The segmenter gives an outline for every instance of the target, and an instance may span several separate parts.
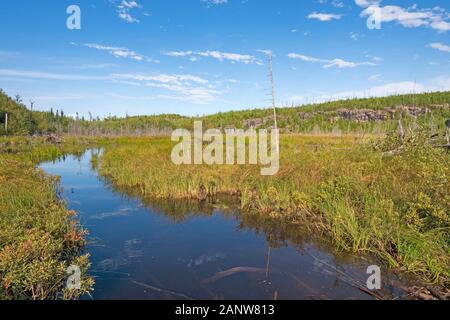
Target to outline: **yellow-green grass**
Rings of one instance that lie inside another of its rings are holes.
[[[373,254],[384,260],[389,266],[410,272],[429,282],[439,282],[447,285],[450,274],[449,235],[450,209],[448,154],[429,145],[421,134],[409,137],[398,156],[386,156],[382,153],[395,146],[392,140],[374,142],[356,137],[281,136],[281,168],[276,176],[262,177],[258,166],[223,165],[219,166],[195,165],[177,166],[172,163],[170,156],[174,143],[168,138],[121,138],[105,148],[103,155],[95,161],[101,175],[108,178],[112,184],[121,187],[138,189],[144,198],[163,199],[197,198],[201,186],[205,186],[210,194],[226,193],[239,195],[242,212],[308,225],[314,233],[321,233],[335,244],[336,249],[349,252]]]
[[[58,178],[46,175],[43,171],[36,168],[38,161],[48,160],[62,154],[64,147],[58,147],[43,143],[42,139],[9,138],[0,140],[2,147],[0,153],[0,300],[19,299],[54,299],[59,298],[72,299],[90,291],[94,281],[86,275],[89,264],[88,255],[83,254],[82,250],[85,243],[86,232],[80,228],[76,220],[75,213],[67,210],[57,195]],[[66,269],[73,264],[82,269],[81,290],[68,289],[65,284],[67,277]],[[74,145],[68,145],[71,152],[75,152]]]

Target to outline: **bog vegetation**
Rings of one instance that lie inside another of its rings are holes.
[[[75,212],[68,211],[58,196],[58,178],[49,176],[35,167],[39,162],[51,159],[62,155],[63,150],[36,140],[30,141],[23,138],[17,139],[0,139],[1,148],[0,157],[0,300],[9,299],[55,299],[59,298],[72,299],[90,291],[94,282],[87,274],[89,263],[88,255],[83,254],[86,232],[78,225]],[[68,275],[65,270],[72,265],[76,265],[82,269],[81,290],[71,290],[64,285]],[[80,148],[69,144],[66,151],[74,152]]]
[[[376,255],[391,267],[412,273],[427,281],[448,283],[450,272],[450,195],[448,188],[450,182],[449,155],[444,149],[434,148],[430,142],[428,129],[419,129],[402,140],[395,133],[382,140],[372,140],[352,137],[283,136],[281,142],[280,172],[274,177],[261,176],[258,167],[245,165],[241,166],[175,166],[170,159],[170,153],[173,143],[167,138],[123,138],[116,140],[113,146],[107,147],[100,159],[95,159],[100,174],[119,187],[137,189],[146,199],[202,199],[205,194],[212,197],[221,194],[229,194],[238,196],[243,214],[262,215],[296,224],[307,224],[313,233],[319,232],[332,241],[339,250]],[[389,153],[393,150],[401,150],[397,153]]]
[[[89,262],[81,250],[85,242],[84,232],[57,196],[57,180],[35,169],[38,163],[58,156],[65,151],[81,151],[87,147],[77,136],[94,136],[98,144],[101,138],[105,152],[92,160],[101,175],[120,188],[136,190],[147,202],[162,199],[202,199],[222,194],[230,194],[236,197],[243,215],[262,217],[308,227],[315,234],[319,234],[333,242],[337,250],[374,255],[393,268],[414,274],[424,280],[450,286],[450,186],[449,152],[435,145],[444,144],[445,120],[450,118],[450,92],[397,96],[374,99],[356,99],[305,106],[279,109],[279,126],[285,134],[281,137],[280,170],[276,176],[261,176],[258,166],[175,166],[170,158],[174,143],[165,135],[175,128],[192,129],[194,120],[202,120],[205,128],[268,128],[274,124],[271,110],[258,109],[189,118],[176,115],[169,115],[98,119],[78,117],[70,118],[56,108],[48,112],[30,111],[17,96],[14,100],[0,91],[0,135],[22,135],[58,133],[66,136],[61,146],[50,145],[41,139],[7,137],[0,139],[0,299],[53,298],[59,293],[70,299],[90,290],[93,281],[84,273],[82,291],[64,291],[65,268],[76,263],[86,272]]]
[[[333,241],[339,249],[359,253],[375,254],[391,267],[410,272],[432,282],[447,281],[450,275],[450,231],[449,154],[443,149],[435,148],[430,141],[430,129],[420,128],[401,139],[396,132],[381,140],[372,140],[353,137],[336,138],[328,137],[282,136],[280,173],[274,177],[264,177],[259,174],[259,168],[252,166],[176,166],[170,161],[171,141],[165,138],[119,139],[113,147],[107,147],[97,164],[100,174],[110,179],[115,186],[137,188],[143,197],[159,199],[164,198],[180,198],[201,199],[204,195],[213,196],[223,193],[237,195],[243,212],[268,216],[293,223],[305,223],[315,232],[320,232]]]

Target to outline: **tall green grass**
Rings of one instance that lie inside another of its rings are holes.
[[[108,178],[114,186],[137,189],[142,197],[150,199],[179,198],[196,199],[203,185],[212,196],[221,193],[239,195],[240,205],[243,212],[281,220],[294,224],[308,224],[311,230],[330,239],[338,250],[376,255],[392,267],[412,273],[430,282],[447,283],[450,275],[449,234],[450,196],[448,190],[450,180],[449,155],[443,150],[432,147],[428,140],[428,133],[413,133],[403,144],[391,137],[381,141],[371,141],[350,136],[343,137],[281,136],[281,169],[275,177],[261,177],[258,166],[176,166],[169,160],[173,144],[170,139],[160,138],[120,139],[105,149],[97,164],[101,175]],[[396,156],[385,156],[384,152],[401,145],[402,152]]]
[[[52,177],[35,168],[38,162],[51,159],[63,155],[63,148],[44,144],[41,140],[20,138],[16,139],[2,140],[4,145],[0,152],[0,299],[33,299],[37,300],[62,298],[72,299],[90,291],[94,281],[86,275],[89,264],[89,257],[83,253],[86,232],[79,226],[75,217],[75,212],[68,211],[57,195],[59,181],[57,177]],[[71,265],[77,265],[82,270],[81,290],[66,289],[65,282],[67,278],[66,269]],[[69,146],[68,150],[75,151],[73,147]]]

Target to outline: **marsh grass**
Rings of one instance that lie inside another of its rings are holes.
[[[232,165],[214,166],[177,166],[171,163],[170,155],[174,144],[167,138],[121,138],[105,148],[103,155],[95,161],[101,175],[107,178],[113,185],[136,189],[143,198],[160,199],[197,199],[202,186],[206,187],[210,196],[221,194],[238,195],[243,214],[254,214],[295,224],[305,224],[314,232],[322,235],[333,242],[337,250],[375,255],[391,267],[412,273],[427,281],[447,284],[450,275],[449,240],[449,209],[450,198],[448,190],[450,176],[448,164],[449,156],[442,150],[433,148],[425,137],[426,133],[411,134],[403,145],[401,155],[385,157],[383,152],[399,147],[400,142],[391,136],[383,140],[350,136],[337,137],[325,136],[281,136],[281,169],[275,177],[261,177],[258,166],[236,166]]]
[[[54,159],[64,155],[64,148],[42,143],[41,139],[31,139],[19,138],[7,140],[7,145],[3,147],[0,153],[0,299],[54,299],[59,298],[72,299],[90,291],[93,285],[93,280],[87,276],[87,270],[89,266],[89,257],[83,253],[86,231],[79,226],[75,217],[76,213],[66,209],[63,202],[57,197],[59,178],[46,175],[43,171],[36,169],[36,165],[41,161]],[[65,282],[67,278],[66,269],[71,265],[79,266],[82,272],[81,290],[70,290],[65,287]],[[71,144],[65,147],[71,151],[75,151]]]

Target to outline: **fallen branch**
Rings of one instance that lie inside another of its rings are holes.
[[[238,273],[266,273],[266,269],[249,267],[237,267],[228,270],[216,273],[214,276],[209,278],[202,281],[204,284],[209,283],[211,283]]]

